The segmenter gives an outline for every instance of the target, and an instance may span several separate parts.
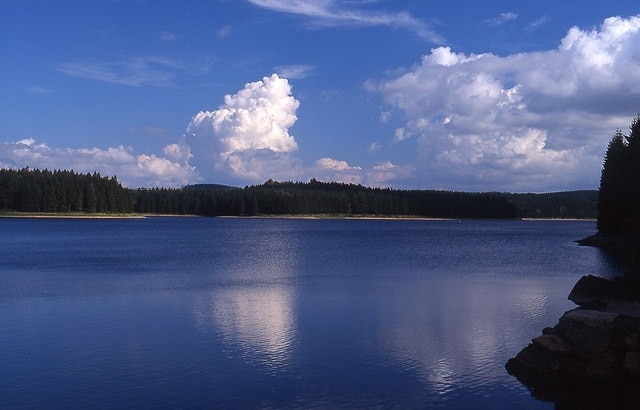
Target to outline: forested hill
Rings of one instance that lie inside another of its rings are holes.
[[[21,170],[0,170],[0,212],[82,212],[180,214],[219,216],[290,215],[336,215],[411,216],[449,218],[595,218],[597,214],[597,191],[580,191],[545,194],[476,193],[426,190],[399,190],[384,188],[371,188],[353,184],[325,183],[313,179],[307,183],[268,181],[264,184],[239,188],[214,184],[202,184],[176,189],[157,188],[153,189],[126,189],[120,185],[115,177],[109,178],[95,174],[78,174],[71,171],[44,171],[25,169]]]
[[[597,191],[579,191],[537,194],[477,193],[425,190],[399,190],[384,188],[371,188],[358,185],[333,182],[325,183],[312,179],[309,183],[295,182],[277,182],[270,180],[261,185],[250,186],[243,189],[228,187],[224,190],[188,189],[177,190],[165,189],[133,190],[134,210],[143,213],[188,213],[208,215],[290,215],[303,214],[409,216],[452,218],[584,218],[595,219],[597,215]]]
[[[133,191],[134,207],[136,212],[149,213],[190,213],[206,215],[284,215],[311,214],[400,216],[404,215],[453,218],[517,218],[516,208],[501,195],[485,193],[470,193],[435,191],[416,191],[370,188],[359,185],[338,183],[325,183],[312,179],[309,183],[268,181],[262,185],[250,186],[243,189],[212,190],[192,189],[173,190],[165,189],[139,190]]]
[[[133,205],[130,192],[121,186],[115,177],[102,177],[99,173],[89,174],[79,174],[72,171],[52,171],[26,168],[19,170],[0,169],[0,211],[59,213],[130,213],[133,209]]]

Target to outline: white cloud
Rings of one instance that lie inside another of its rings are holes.
[[[377,10],[370,10],[354,7],[354,2],[335,0],[246,0],[257,6],[279,12],[307,17],[318,26],[334,26],[341,25],[364,26],[384,26],[405,28],[421,38],[436,43],[442,42],[441,38],[436,34],[423,22],[417,19],[407,12],[401,12],[395,13]],[[362,6],[371,2],[360,2]]]
[[[323,169],[328,169],[337,171],[354,170],[361,170],[361,167],[354,167],[349,165],[346,161],[341,160],[337,160],[330,158],[326,157],[318,160],[315,163],[316,166]]]
[[[535,30],[539,27],[547,23],[548,19],[547,16],[542,16],[532,21],[526,26],[525,31],[531,32]]]
[[[413,174],[413,167],[409,166],[400,166],[388,161],[383,162],[375,165],[371,169],[366,172],[366,180],[368,185],[373,186],[389,186],[392,181],[407,179]]]
[[[518,14],[511,12],[506,12],[504,13],[500,13],[497,17],[486,20],[484,21],[488,24],[492,26],[497,26],[505,23],[509,21],[512,21],[518,18]]]
[[[413,167],[409,166],[400,166],[388,161],[379,163],[369,168],[364,168],[357,166],[352,166],[347,162],[326,157],[320,159],[315,162],[315,167],[308,169],[307,172],[311,177],[325,181],[333,181],[346,183],[363,184],[367,186],[378,187],[385,187],[392,186],[394,181],[402,180],[410,177],[413,171]]]
[[[224,26],[219,29],[218,28],[217,34],[218,38],[225,38],[231,35],[232,31],[232,30],[231,26]]]
[[[258,81],[246,84],[244,88],[233,95],[225,95],[224,102],[217,110],[197,113],[189,125],[187,134],[177,142],[165,146],[161,153],[134,153],[132,148],[121,146],[106,148],[53,148],[29,138],[13,143],[0,143],[0,166],[11,168],[72,169],[77,172],[99,172],[104,175],[116,175],[126,186],[154,186],[177,187],[199,181],[205,177],[211,181],[238,182],[262,182],[267,179],[294,180],[306,173],[293,154],[298,148],[296,140],[288,131],[297,120],[296,112],[300,104],[291,94],[291,87],[287,80],[275,74]],[[131,131],[165,135],[164,130],[144,126]]]
[[[178,37],[176,34],[167,31],[163,31],[165,32],[162,32],[161,37],[162,41],[169,43],[171,43],[176,41]]]
[[[105,176],[117,176],[124,185],[132,187],[154,187],[158,186],[177,187],[198,181],[199,176],[193,167],[189,165],[187,155],[183,152],[179,159],[174,155],[173,161],[169,159],[146,154],[136,155],[128,148],[121,146],[104,149],[94,148],[51,148],[42,143],[38,143],[33,139],[25,139],[12,143],[0,143],[0,167],[19,169],[25,167],[44,169],[67,169],[82,173],[89,173],[98,172]],[[170,154],[176,154],[177,148],[170,146],[164,150]]]
[[[274,71],[281,77],[289,79],[300,79],[308,77],[313,73],[314,67],[309,65],[284,65],[282,66],[278,66],[274,68]]]
[[[337,182],[359,184],[363,182],[364,178],[364,174],[361,167],[353,166],[349,165],[346,161],[325,157],[315,161],[314,167],[308,170],[307,171],[312,177],[324,181],[333,181]]]
[[[371,143],[368,150],[369,153],[374,153],[380,151],[383,147],[384,146],[380,143],[375,141]]]
[[[163,150],[163,152],[168,158],[172,159],[181,163],[188,163],[193,156],[191,153],[190,147],[184,144],[185,143],[179,144],[174,143],[166,146]]]
[[[111,61],[89,61],[81,60],[59,63],[56,68],[58,71],[73,77],[83,78],[115,84],[138,87],[145,86],[161,87],[171,85],[172,79],[180,73],[197,74],[202,74],[208,71],[210,62],[206,61],[199,64],[186,64],[177,60],[161,56],[140,56]]]
[[[291,94],[292,90],[288,80],[274,74],[259,81],[247,83],[244,88],[233,95],[226,95],[223,104],[217,110],[201,112],[194,116],[187,130],[187,143],[193,147],[194,160],[202,172],[214,168],[238,178],[256,180],[295,175],[295,161],[290,154],[299,148],[295,139],[289,132],[289,128],[293,126],[297,119],[296,112],[300,104]]]
[[[421,158],[415,167],[435,184],[455,189],[468,189],[479,183],[493,189],[516,190],[538,190],[561,189],[567,186],[597,188],[602,154],[615,128],[625,128],[640,106],[640,15],[625,19],[617,17],[606,19],[598,30],[584,31],[574,27],[567,34],[557,49],[545,52],[524,53],[503,57],[490,54],[461,54],[444,47],[436,48],[422,58],[421,63],[405,74],[380,83],[374,88],[382,94],[388,104],[404,115],[404,121],[392,137],[393,143],[416,141]]]
[[[48,94],[52,92],[52,90],[38,85],[31,85],[26,88],[27,91],[33,94]]]

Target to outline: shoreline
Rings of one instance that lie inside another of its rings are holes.
[[[7,213],[0,213],[0,218],[19,218],[42,219],[127,219],[164,218],[172,217],[177,218],[199,218],[203,217],[224,218],[251,219],[287,219],[310,220],[332,219],[339,220],[396,220],[419,221],[443,221],[486,220],[525,221],[525,222],[546,221],[573,222],[579,221],[588,222],[594,222],[598,220],[590,218],[520,218],[504,219],[482,218],[455,218],[433,217],[410,215],[356,215],[334,214],[318,214],[254,215],[223,215],[215,216],[184,214],[139,214],[135,213],[127,214],[118,214],[98,213],[94,214],[82,213],[42,213],[38,212],[32,213],[9,212]]]
[[[596,222],[597,222],[597,218],[521,218],[522,221],[569,221],[567,222],[575,221]]]
[[[321,220],[325,219],[342,220],[412,220],[416,221],[420,220],[425,221],[442,221],[461,220],[456,218],[440,218],[432,217],[410,216],[387,216],[365,215],[353,215],[331,214],[308,214],[292,215],[263,215],[245,216],[241,215],[215,216],[219,218],[256,219],[276,219],[309,220]]]
[[[105,214],[99,213],[95,214],[73,213],[65,214],[67,213],[10,213],[4,214],[0,213],[0,219],[5,218],[43,219],[143,219],[157,217],[201,217],[197,215],[160,214]]]

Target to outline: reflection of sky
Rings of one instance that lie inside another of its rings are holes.
[[[240,348],[243,359],[249,362],[257,361],[273,368],[280,368],[290,363],[291,349],[295,331],[294,297],[291,288],[297,256],[296,235],[288,235],[277,229],[263,229],[259,227],[243,236],[227,238],[229,249],[233,249],[224,264],[213,267],[212,275],[224,279],[225,285],[217,288],[208,294],[207,300],[197,302],[194,313],[200,325],[213,330],[221,335],[222,342],[233,348]]]
[[[436,393],[445,394],[459,385],[462,379],[472,380],[478,386],[490,384],[503,377],[504,370],[503,365],[510,356],[515,354],[537,334],[531,334],[532,324],[539,323],[539,332],[545,326],[552,326],[557,321],[558,313],[571,308],[571,303],[566,301],[566,287],[571,288],[570,279],[558,289],[549,289],[544,281],[534,280],[475,280],[450,278],[446,280],[433,280],[409,284],[396,284],[394,289],[387,289],[393,294],[381,314],[380,331],[382,342],[399,365],[406,370],[415,371]],[[557,305],[550,307],[550,300],[558,300]]]
[[[255,359],[273,367],[280,367],[288,364],[295,327],[292,295],[288,290],[282,287],[272,287],[270,288],[239,288],[223,290],[212,295],[210,316],[211,314],[212,323],[223,336],[223,341],[232,345],[241,347],[248,359]]]
[[[290,363],[291,349],[295,333],[294,298],[290,290],[282,286],[249,287],[241,286],[214,290],[201,299],[197,300],[194,312],[198,325],[205,330],[219,334],[222,342],[231,348],[240,350],[241,357],[248,362],[259,362],[274,368],[282,368]]]

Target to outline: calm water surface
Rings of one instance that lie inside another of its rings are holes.
[[[151,218],[118,220],[0,219],[0,408],[154,407],[209,408],[491,408],[550,409],[554,404],[533,400],[526,388],[506,373],[502,366],[545,327],[554,325],[562,313],[574,306],[565,298],[581,274],[615,275],[597,249],[576,246],[573,241],[596,232],[594,222],[510,221],[418,221]]]

